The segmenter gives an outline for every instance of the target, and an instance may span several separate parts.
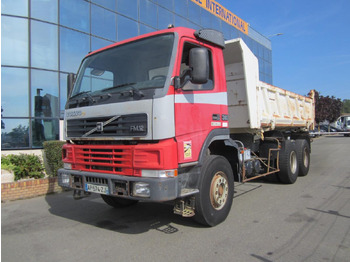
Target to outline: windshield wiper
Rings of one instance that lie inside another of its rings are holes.
[[[90,93],[92,91],[82,91],[70,97],[69,99],[72,99],[81,95],[84,94]]]
[[[76,94],[69,98],[72,99],[79,96],[83,94],[85,94],[87,95],[83,97],[83,100],[86,100],[87,97],[92,103],[94,103],[97,101],[91,96],[90,92],[91,94],[91,91],[84,91],[80,92]]]
[[[125,83],[123,84],[122,84],[111,87],[106,88],[101,90],[102,92],[118,88],[127,86],[131,85],[135,85],[137,83]]]
[[[145,96],[143,92],[133,86],[130,86],[130,90],[122,92],[121,91],[121,96],[124,96],[129,95],[131,98],[131,96],[135,98],[136,99],[140,99]]]
[[[128,96],[133,97],[136,99],[140,99],[145,96],[144,95],[143,92],[138,89],[132,85],[134,85],[137,83],[126,83],[124,84],[123,84],[107,88],[100,90],[103,91],[101,92],[106,91],[119,88],[122,87],[130,86],[130,89],[131,90],[116,92],[121,94],[121,96]]]

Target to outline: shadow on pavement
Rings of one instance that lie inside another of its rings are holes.
[[[190,218],[184,218],[173,213],[173,207],[172,203],[158,203],[140,202],[135,205],[129,207],[117,209],[105,204],[99,195],[93,194],[89,197],[79,200],[74,200],[72,191],[52,195],[48,195],[44,198],[50,207],[49,212],[56,216],[97,227],[126,234],[138,234],[146,232],[153,229],[166,234],[172,234],[178,232],[176,225],[195,227],[203,227]]]

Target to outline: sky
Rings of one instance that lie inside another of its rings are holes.
[[[246,0],[242,1],[234,0],[216,0],[221,5],[248,23],[253,28],[260,33],[267,36],[283,33],[283,35],[270,37],[272,45],[273,77],[273,84],[284,89],[306,96],[310,90],[314,89],[324,96],[332,96],[342,99],[350,99],[350,0]]]

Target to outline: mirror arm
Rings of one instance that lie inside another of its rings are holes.
[[[67,98],[68,100],[71,91],[72,91],[76,78],[76,74],[72,73],[69,73],[67,77]]]

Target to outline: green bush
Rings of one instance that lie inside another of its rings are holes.
[[[66,143],[63,141],[45,141],[43,144],[44,152],[46,157],[46,161],[49,168],[50,169],[45,172],[50,176],[57,176],[57,173],[58,169],[63,167],[62,156],[62,146]]]
[[[28,178],[43,178],[44,176],[43,169],[44,171],[43,165],[41,160],[38,156],[25,154],[21,154],[19,155],[12,155],[2,156],[1,160],[2,168],[13,171],[15,180],[18,180]]]

